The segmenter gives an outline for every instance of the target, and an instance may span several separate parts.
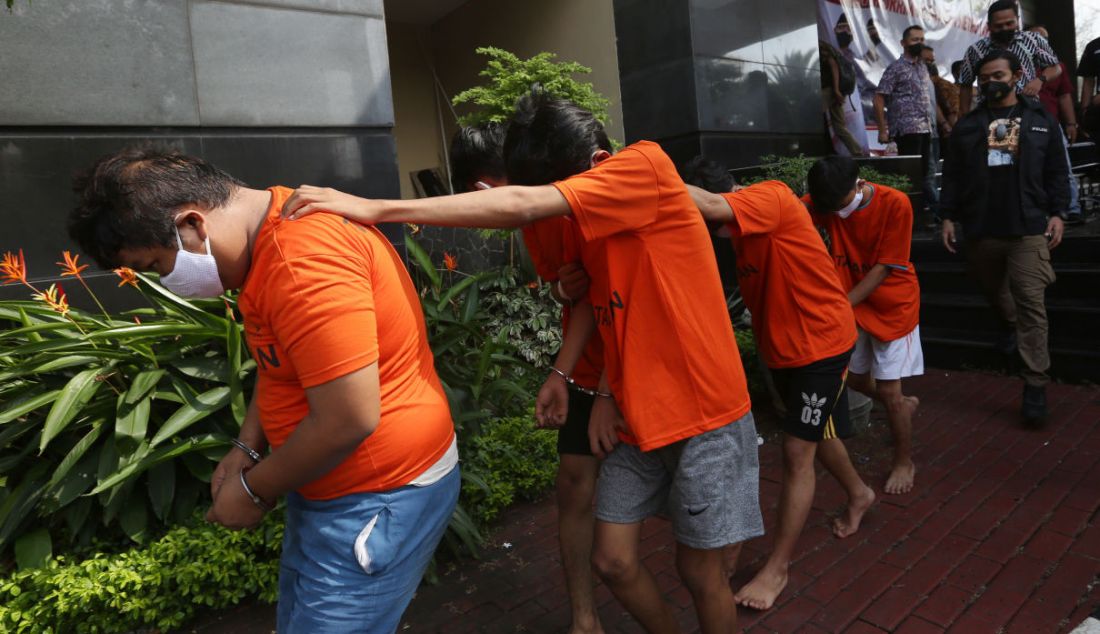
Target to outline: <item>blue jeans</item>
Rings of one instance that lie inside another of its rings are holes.
[[[460,474],[457,466],[442,479],[426,487],[406,486],[386,492],[353,494],[330,500],[309,500],[293,492],[287,498],[287,516],[280,570],[277,627],[279,634],[341,634],[353,632],[392,634],[397,627],[449,522],[460,491]]]

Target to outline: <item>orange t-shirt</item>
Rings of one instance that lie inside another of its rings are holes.
[[[583,234],[582,261],[591,278],[590,297],[605,350],[606,370],[611,388],[631,433],[622,439],[637,443],[642,450],[652,450],[723,426],[747,414],[751,404],[708,232],[701,216],[670,159],[656,143],[642,141],[628,147],[593,168],[555,184],[566,199]]]
[[[558,270],[563,264],[581,261],[580,242],[575,222],[571,218],[563,217],[553,217],[538,221],[524,227],[522,231],[524,242],[538,275],[548,282],[555,283],[559,280]],[[603,369],[603,346],[598,334],[594,334],[589,340],[572,373],[572,377],[577,384],[590,389],[596,389]],[[562,321],[563,339],[569,328],[570,306],[562,306]]]
[[[847,296],[837,278],[830,256],[804,205],[783,182],[768,181],[723,195],[733,210],[734,220],[729,225],[736,258],[736,269],[742,296],[752,315],[752,324],[764,362],[771,368],[789,368],[802,366],[841,354],[852,348],[857,338],[854,315]]]
[[[332,214],[314,214],[300,220],[284,221],[279,211],[293,190],[273,186],[271,205],[253,247],[251,267],[239,299],[248,344],[258,365],[257,397],[264,434],[273,448],[280,448],[310,410],[305,391],[378,362],[381,414],[377,429],[340,465],[297,491],[310,499],[329,499],[352,493],[386,491],[406,485],[439,460],[452,444],[454,430],[447,400],[438,379],[416,290],[398,254],[376,228],[359,225]]]
[[[919,283],[910,256],[913,216],[912,206],[907,196],[898,190],[872,183],[873,193],[869,201],[845,219],[836,214],[817,214],[818,221],[827,229],[831,238],[831,253],[838,276],[846,292],[855,287],[877,263],[890,267],[890,272],[881,284],[862,302],[853,308],[858,326],[880,341],[893,341],[910,333],[919,323],[920,297]],[[804,201],[811,205],[808,195]]]

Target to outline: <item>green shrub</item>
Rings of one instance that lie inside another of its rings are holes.
[[[222,608],[236,604],[248,597],[257,596],[264,602],[274,602],[278,592],[279,548],[282,532],[282,512],[271,513],[256,531],[233,531],[194,519],[193,525],[176,527],[149,545],[114,555],[100,554],[79,562],[56,558],[43,568],[18,571],[0,580],[0,632],[82,633],[130,631],[151,626],[161,630],[180,628],[200,609]]]
[[[533,410],[522,415],[494,420],[482,427],[482,434],[461,441],[462,466],[464,478],[462,493],[462,504],[480,523],[486,523],[496,518],[500,512],[516,501],[531,499],[543,494],[553,486],[558,464],[556,444],[557,436],[553,431],[535,429]]]
[[[189,303],[142,276],[129,278],[149,302],[149,307],[114,315],[76,310],[56,285],[42,291],[29,282],[21,251],[19,255],[5,254],[0,273],[4,280],[26,285],[36,301],[0,300],[0,557],[12,551],[21,566],[39,565],[53,551],[88,545],[94,539],[126,539],[140,544],[172,523],[187,519],[206,494],[204,484],[243,420],[246,396],[243,384],[256,365],[250,359],[231,305],[218,299]],[[62,273],[83,282],[76,259],[66,252]]]
[[[545,371],[553,362],[562,342],[560,307],[551,296],[549,284],[535,282],[527,285],[519,280],[520,272],[509,267],[487,285],[486,310],[490,316],[487,326],[490,332],[503,333],[506,340],[526,362],[530,363],[538,371],[522,373],[525,386],[531,395],[538,390],[545,376]]]
[[[744,185],[765,180],[778,180],[787,184],[797,195],[801,196],[807,193],[806,179],[810,169],[818,158],[801,155],[795,156],[764,155],[760,157],[763,173],[758,177],[745,179]],[[895,188],[903,192],[909,192],[912,184],[906,175],[882,173],[869,166],[865,165],[859,168],[859,177],[865,180]]]

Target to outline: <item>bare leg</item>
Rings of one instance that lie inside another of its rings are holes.
[[[873,490],[861,479],[851,462],[843,442],[838,438],[821,441],[818,447],[818,459],[843,487],[848,496],[848,503],[844,514],[834,520],[833,527],[834,536],[844,538],[853,534],[858,530],[864,515],[874,502],[876,497]]]
[[[667,602],[663,599],[652,575],[640,561],[638,552],[641,524],[615,524],[596,520],[593,564],[600,576],[612,592],[634,618],[649,632],[655,634],[672,634],[680,631]]]
[[[784,435],[784,477],[778,509],[777,530],[773,550],[765,564],[752,580],[735,593],[735,601],[741,605],[758,610],[770,609],[787,584],[790,560],[812,505],[816,484],[813,463],[817,444],[789,435]]]
[[[594,602],[591,557],[595,521],[592,504],[599,463],[595,457],[581,455],[561,454],[556,484],[560,549],[572,611],[572,622],[570,634],[603,633]]]
[[[737,613],[726,570],[731,560],[735,563],[740,549],[740,544],[705,550],[693,548],[677,543],[677,567],[681,578],[692,596],[702,634],[730,634],[736,631]],[[736,548],[736,552],[731,552],[731,547]]]
[[[887,494],[903,494],[912,490],[915,474],[915,468],[911,454],[911,419],[919,404],[919,399],[912,396],[905,396],[902,392],[900,380],[876,380],[867,375],[849,374],[849,386],[883,403],[886,408],[895,445],[893,466],[884,489]]]

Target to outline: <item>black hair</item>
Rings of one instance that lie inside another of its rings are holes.
[[[68,233],[82,251],[104,268],[117,268],[120,264],[118,257],[121,249],[175,246],[174,215],[181,207],[188,206],[211,210],[224,206],[243,182],[201,159],[186,155],[170,148],[154,145],[128,147],[98,160],[93,166],[75,177],[72,188],[80,200],[68,217]]]
[[[1020,59],[1013,53],[1006,49],[993,48],[986,56],[981,59],[976,68],[976,72],[980,74],[982,68],[987,64],[1000,59],[1006,60],[1009,64],[1011,72],[1014,74],[1020,71],[1022,67]]]
[[[492,122],[475,126],[461,127],[452,138],[450,152],[452,185],[456,193],[472,190],[475,182],[484,178],[505,179],[506,173],[503,157],[503,145],[506,129],[503,124]]]
[[[951,64],[951,70],[952,76],[957,79],[963,65],[965,61],[961,60],[957,60]]]
[[[919,25],[909,25],[903,32],[902,37],[902,41],[907,40],[913,30],[919,30],[924,31],[923,26]]]
[[[712,193],[729,193],[735,183],[727,168],[716,162],[699,155],[691,159],[679,168],[680,176],[685,183],[693,185]]]
[[[922,51],[925,50],[933,51],[934,53],[934,47],[928,45],[924,45]]]
[[[612,147],[602,124],[588,111],[569,101],[553,97],[536,84],[529,93],[517,100],[516,110],[505,137],[503,153],[509,183],[515,185],[541,185],[564,179],[590,169],[592,155],[599,150],[611,151]]]
[[[1015,0],[997,0],[990,5],[987,14],[987,21],[992,21],[994,14],[1006,10],[1012,10],[1017,17],[1019,16],[1019,7]]]
[[[843,200],[851,192],[858,177],[858,167],[856,163],[851,157],[843,156],[830,156],[821,159],[814,163],[807,175],[807,186],[813,205],[818,212],[831,213],[843,207]]]

